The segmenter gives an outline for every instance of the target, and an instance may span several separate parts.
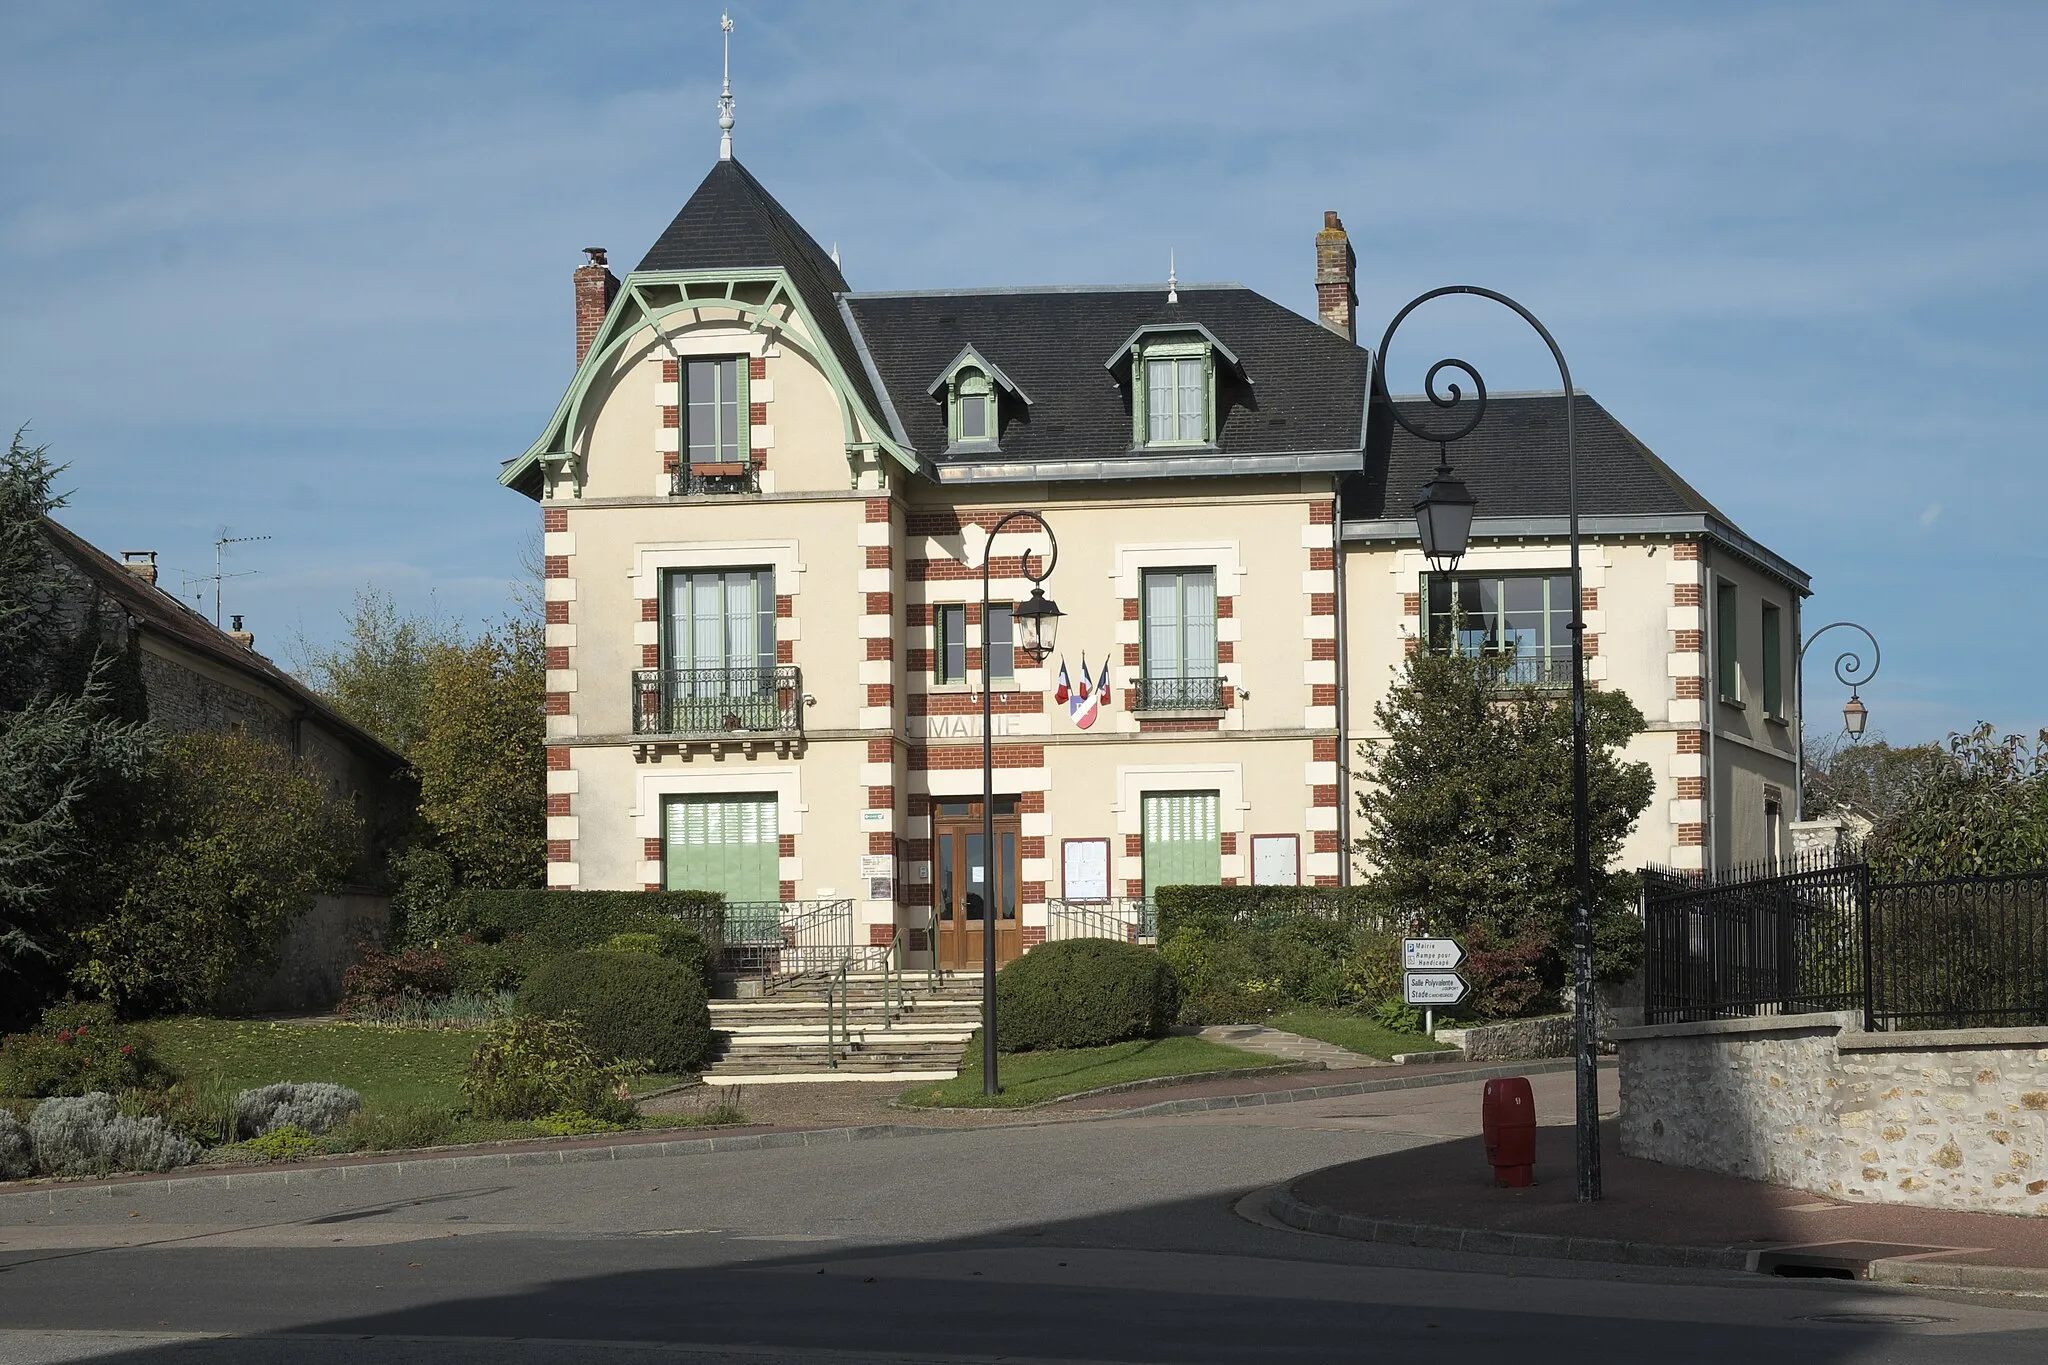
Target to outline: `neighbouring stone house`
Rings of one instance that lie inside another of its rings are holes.
[[[1499,396],[1456,459],[1481,503],[1471,551],[1452,577],[1431,575],[1408,510],[1436,455],[1406,435],[1369,453],[1365,419],[1374,357],[1355,342],[1355,258],[1336,213],[1315,234],[1314,318],[1235,283],[862,292],[747,168],[723,155],[623,281],[597,249],[575,273],[576,371],[539,438],[499,479],[540,504],[547,564],[549,884],[585,888],[709,887],[747,903],[847,902],[861,943],[904,942],[951,965],[977,963],[986,916],[1005,959],[1044,939],[1083,906],[1133,914],[1161,883],[1347,882],[1354,747],[1374,739],[1373,710],[1405,651],[1450,641],[1453,603],[1465,645],[1515,644],[1532,681],[1555,686],[1569,673],[1561,393]],[[1625,849],[1626,861],[1696,868],[1788,851],[1798,718],[1790,679],[1807,576],[1737,528],[1590,396],[1576,397],[1587,536],[1583,576],[1592,686],[1626,690],[1651,721],[1630,751],[1654,766],[1657,797]],[[1054,548],[1034,526],[988,545],[988,527],[1014,508],[1039,509],[1058,540],[1047,591],[1064,611],[1057,653],[1038,667],[1012,647],[1010,605],[1028,594],[1024,559]],[[981,576],[987,554],[993,571],[995,855],[981,848]]]

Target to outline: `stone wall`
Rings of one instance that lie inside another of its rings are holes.
[[[228,1002],[232,1007],[252,1013],[270,1013],[329,1010],[340,1001],[343,974],[358,960],[364,942],[381,943],[390,926],[390,897],[356,892],[317,896],[312,907],[289,928],[279,946],[276,964],[268,976],[247,986],[243,998]]]
[[[1438,1029],[1435,1035],[1438,1041],[1455,1044],[1463,1050],[1466,1060],[1514,1060],[1565,1057],[1573,1054],[1573,1018],[1569,1015],[1555,1015],[1454,1029]]]
[[[1656,1026],[1619,1031],[1622,1147],[1627,1155],[1796,1187],[1847,1200],[2048,1215],[2048,1028],[1864,1034],[1854,1014],[1817,1014]]]

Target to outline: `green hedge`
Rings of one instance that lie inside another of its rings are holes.
[[[1180,1013],[1180,986],[1172,970],[1156,952],[1133,945],[1097,938],[1047,942],[1002,968],[996,980],[998,1046],[1003,1051],[1090,1047],[1162,1036]]]
[[[1381,899],[1369,887],[1211,886],[1160,886],[1154,896],[1161,942],[1188,927],[1216,936],[1228,925],[1251,924],[1272,927],[1283,921],[1301,918],[1325,920],[1354,927],[1392,928],[1392,918]]]
[[[518,993],[519,1012],[538,1018],[574,1019],[602,1059],[643,1062],[656,1072],[695,1072],[709,1059],[713,1043],[705,988],[699,977],[674,961],[641,953],[590,951],[564,954],[538,966]]]
[[[442,908],[439,921],[457,942],[441,944],[455,964],[461,990],[515,989],[540,965],[564,954],[599,948],[621,934],[652,934],[658,941],[660,954],[694,974],[708,990],[715,981],[715,947],[721,939],[724,903],[719,893],[696,891],[664,892],[517,890],[475,890],[459,893]]]

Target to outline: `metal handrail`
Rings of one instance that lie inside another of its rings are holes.
[[[681,497],[699,494],[760,493],[759,471],[749,462],[740,472],[707,473],[710,469],[729,470],[729,465],[697,465],[684,461],[670,472],[670,496]]]
[[[1152,902],[1143,898],[1118,897],[1099,900],[1049,899],[1047,903],[1047,940],[1098,938],[1154,946],[1158,939],[1156,909]]]

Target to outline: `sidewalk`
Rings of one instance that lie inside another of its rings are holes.
[[[2048,1290],[2048,1220],[1836,1201],[1813,1193],[1623,1157],[1612,1119],[1602,1123],[1603,1200],[1585,1205],[1576,1201],[1569,1074],[1532,1077],[1538,1095],[1537,1186],[1526,1189],[1494,1189],[1479,1136],[1479,1084],[1434,1089],[1426,1106],[1433,1131],[1449,1140],[1313,1172],[1273,1197],[1271,1212],[1280,1221],[1308,1232],[1469,1252],[1828,1276],[1980,1289]]]

